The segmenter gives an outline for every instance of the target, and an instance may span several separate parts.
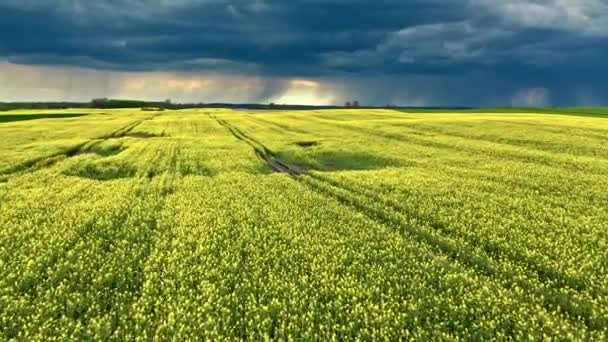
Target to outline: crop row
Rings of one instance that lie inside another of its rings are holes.
[[[602,133],[580,142],[582,148],[568,155],[554,151],[538,136],[505,139],[498,128],[481,133],[485,124],[476,117],[420,117],[388,111],[319,112],[262,114],[240,114],[224,110],[165,112],[143,121],[143,116],[130,121],[107,114],[106,131],[88,137],[76,153],[45,167],[11,176],[7,183],[0,183],[0,338],[27,340],[97,339],[122,340],[241,340],[391,340],[514,339],[600,340],[608,338],[604,221],[605,182],[598,174],[604,162],[591,156],[597,145],[583,147]],[[310,169],[299,175],[272,173],[255,151]],[[503,117],[518,129],[524,121]],[[593,128],[583,118],[579,129]],[[457,137],[459,124],[468,134]],[[408,127],[408,121],[427,121]]]

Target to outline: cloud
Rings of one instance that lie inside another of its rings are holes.
[[[548,102],[552,104],[573,104],[585,97],[600,101],[608,88],[601,76],[608,70],[608,3],[603,0],[381,0],[293,0],[288,2],[276,0],[47,0],[5,0],[0,3],[0,58],[16,65],[44,67],[58,79],[55,86],[66,87],[63,92],[71,98],[111,92],[104,90],[121,75],[145,75],[147,94],[161,95],[166,91],[179,98],[208,100],[211,94],[219,99],[250,100],[281,100],[281,94],[310,92],[309,101],[342,101],[342,94],[366,100],[368,104],[411,103],[433,105],[511,103],[514,94],[542,83],[549,93]],[[245,95],[213,93],[207,83],[210,77],[230,85],[231,89],[238,89],[230,80],[248,80]],[[100,86],[87,86],[88,92],[73,90],[62,80],[86,78],[89,73],[99,76]],[[292,80],[315,80],[323,85],[332,84],[331,97],[313,89],[293,87]],[[180,82],[171,84],[155,81],[159,75],[179,75]],[[16,91],[10,84],[2,84],[13,95]],[[40,94],[56,94],[55,90],[47,89]],[[249,86],[260,86],[258,92],[250,90]],[[581,90],[594,96],[580,96]]]
[[[390,34],[386,40],[377,47],[376,51],[383,54],[397,52],[397,60],[401,63],[409,64],[414,63],[429,63],[431,60],[434,64],[441,63],[455,63],[482,59],[488,53],[486,45],[497,39],[508,37],[511,33],[500,28],[486,27],[481,28],[471,21],[431,24],[409,27]]]
[[[603,0],[545,0],[541,1],[533,0],[503,0],[499,1],[489,0],[473,0],[475,4],[482,6],[488,11],[501,17],[513,24],[527,28],[539,28],[552,29],[577,32],[589,35],[597,35],[608,36],[608,3]]]

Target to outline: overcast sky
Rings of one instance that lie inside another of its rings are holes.
[[[0,0],[0,101],[51,100],[89,100],[95,97],[113,97],[184,102],[264,102],[318,104],[339,104],[355,99],[366,105],[452,106],[543,105],[608,105],[608,0],[151,0]]]

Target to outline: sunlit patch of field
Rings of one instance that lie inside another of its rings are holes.
[[[87,110],[86,116],[62,118],[60,114],[80,114],[82,110],[56,111],[57,116],[0,123],[0,313],[0,338],[25,340],[46,339],[249,339],[363,340],[538,339],[602,340],[608,338],[608,191],[608,120],[598,117],[536,113],[412,113],[389,110],[330,110],[279,112],[241,112],[219,109],[152,112],[132,110]],[[41,115],[51,111],[5,112],[9,115]]]

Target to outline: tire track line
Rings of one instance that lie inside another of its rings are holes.
[[[153,116],[133,122],[109,134],[96,138],[90,139],[84,142],[68,147],[61,151],[49,155],[33,158],[8,167],[0,171],[0,182],[7,182],[9,178],[51,167],[62,160],[77,155],[82,152],[86,152],[87,147],[91,147],[104,141],[111,139],[115,139],[124,137],[143,122],[154,119],[158,114]]]
[[[416,241],[429,245],[437,251],[473,271],[497,280],[499,284],[507,289],[515,287],[520,287],[530,294],[540,296],[546,308],[558,314],[566,313],[566,318],[575,322],[580,320],[591,330],[603,331],[608,325],[608,320],[604,317],[598,317],[594,314],[593,305],[586,300],[572,297],[558,290],[570,289],[579,292],[587,293],[584,284],[580,280],[573,278],[565,278],[558,282],[556,288],[551,288],[554,284],[546,284],[547,280],[554,281],[559,278],[559,273],[548,270],[544,270],[538,265],[525,267],[526,269],[536,274],[543,287],[538,286],[523,278],[519,271],[506,272],[495,259],[502,255],[499,250],[490,245],[486,249],[497,254],[494,259],[491,254],[485,256],[481,256],[459,245],[449,237],[441,235],[448,228],[443,226],[438,235],[397,218],[404,215],[394,208],[387,208],[391,215],[385,213],[387,207],[383,206],[382,210],[375,208],[373,204],[378,203],[377,199],[366,195],[356,193],[349,189],[333,185],[324,178],[317,175],[307,174],[297,167],[282,162],[265,146],[236,127],[223,120],[209,115],[238,139],[243,141],[251,146],[259,157],[266,161],[276,171],[285,173],[317,193],[333,198],[339,202],[360,212],[369,218],[391,229],[396,229],[405,233]],[[361,197],[371,205],[364,203],[355,197]]]

